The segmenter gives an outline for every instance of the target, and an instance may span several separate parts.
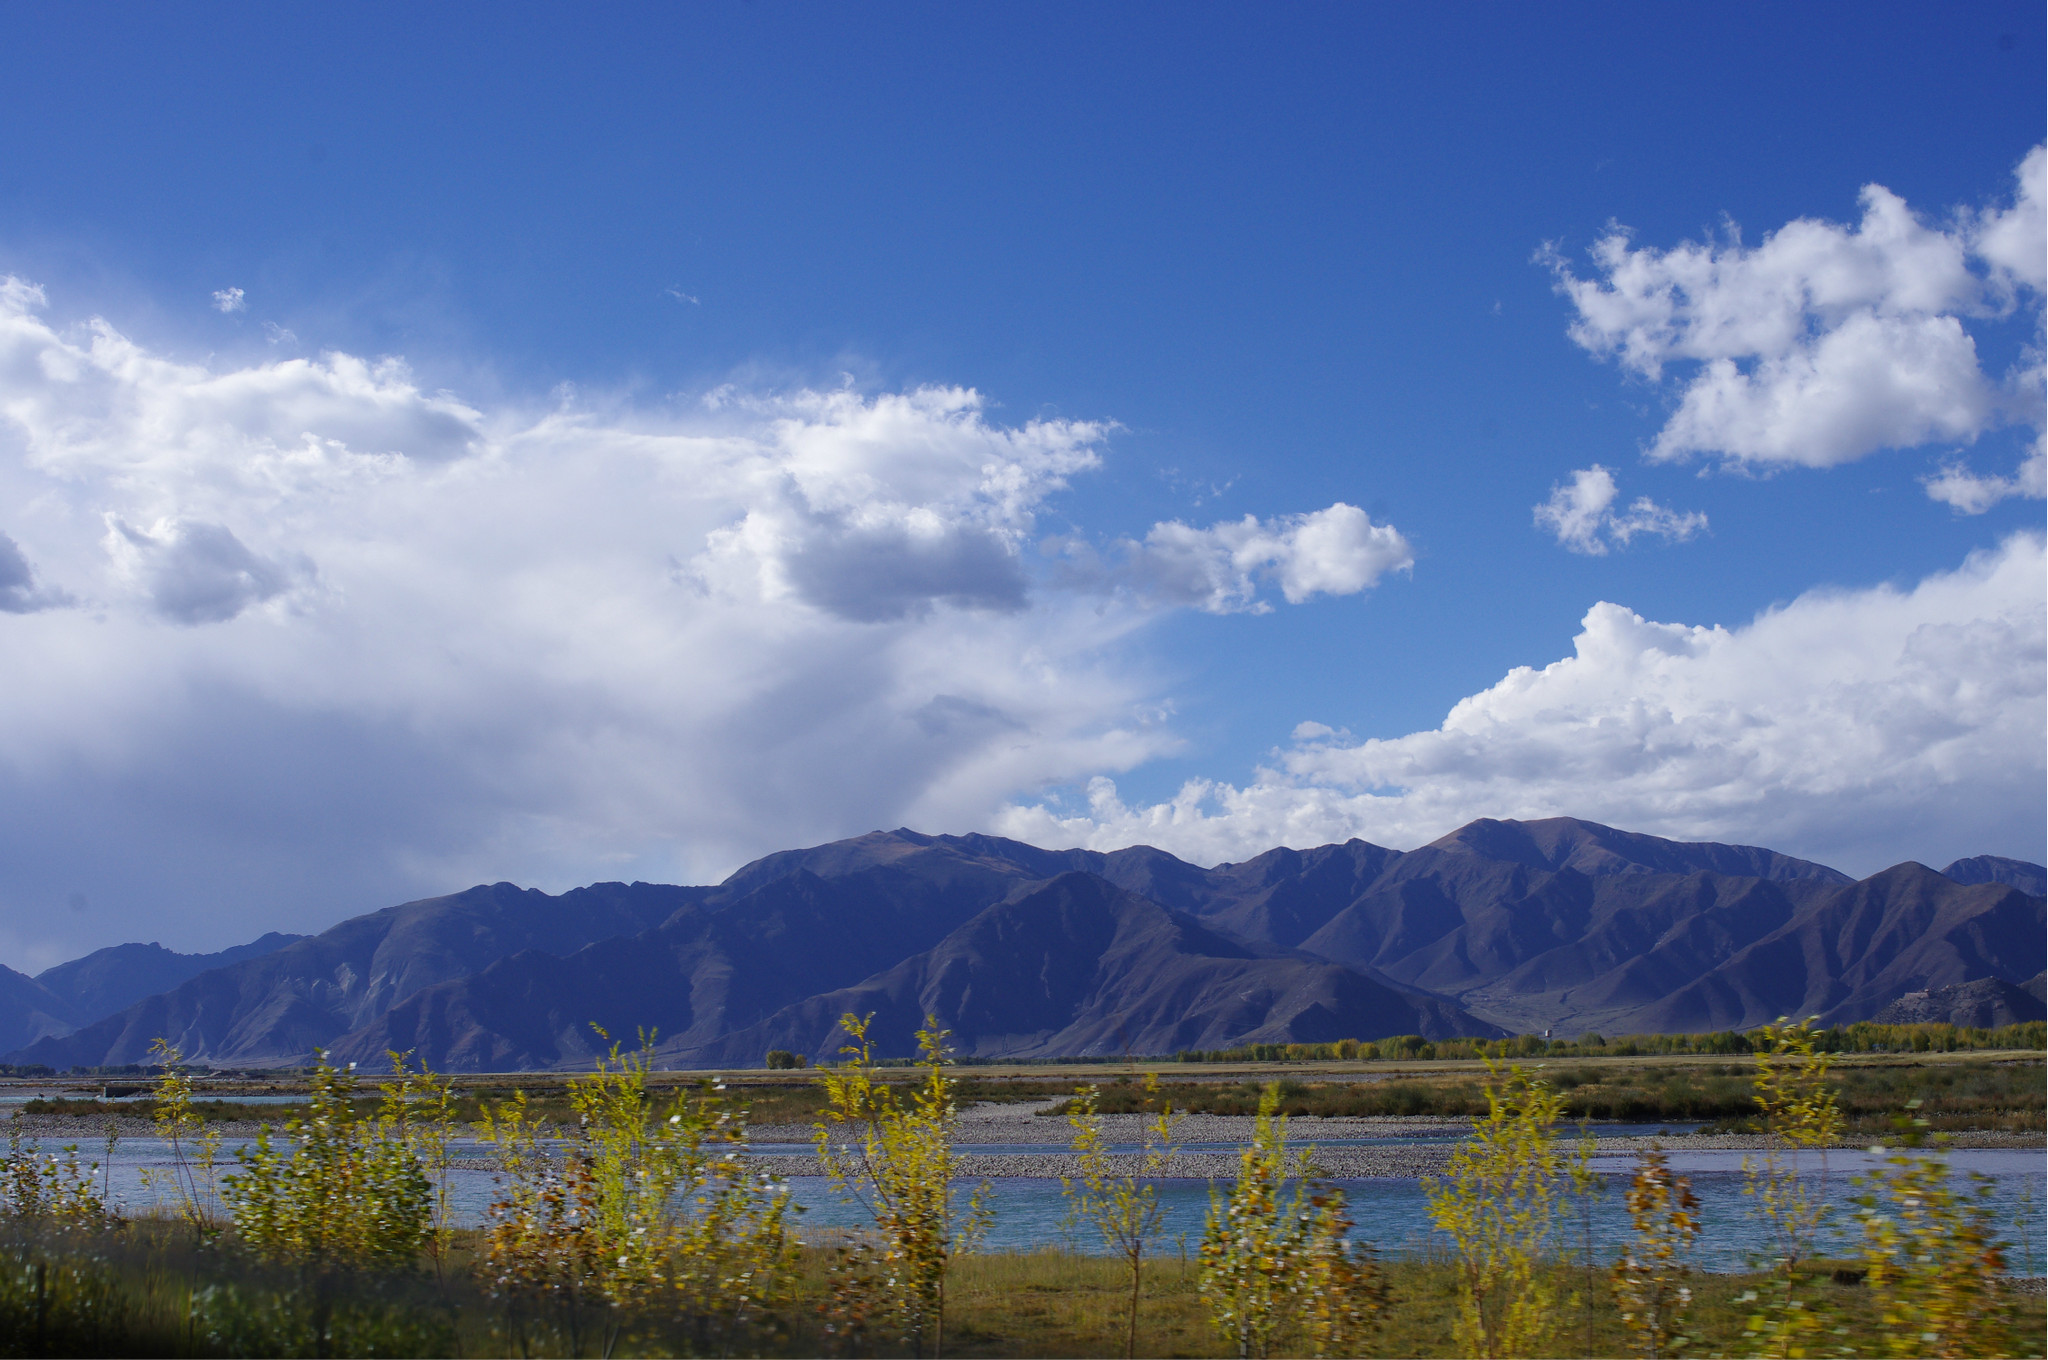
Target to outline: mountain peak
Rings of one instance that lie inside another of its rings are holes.
[[[1760,847],[1704,842],[1682,842],[1617,829],[1567,816],[1526,821],[1478,819],[1430,843],[1429,848],[1463,853],[1555,871],[1569,869],[1594,877],[1618,874],[1671,873],[1708,873],[1786,881],[1813,881],[1844,885],[1854,880],[1832,868]]]
[[[1963,884],[1999,883],[2014,887],[2034,896],[2048,895],[2048,868],[2031,862],[1992,855],[1980,855],[1956,860],[1941,871],[1944,876]]]

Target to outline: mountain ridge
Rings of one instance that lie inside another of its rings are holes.
[[[902,828],[761,856],[714,886],[598,884],[554,896],[502,883],[386,908],[256,957],[211,970],[66,1035],[42,1034],[7,1057],[59,1066],[137,1061],[158,1032],[214,1065],[296,1065],[317,1045],[362,1062],[397,1048],[451,1071],[583,1066],[599,1051],[593,1022],[623,1039],[653,1027],[664,1061],[733,1065],[773,1046],[829,1057],[838,1006],[875,1008],[890,1045],[909,1043],[904,1017],[931,1007],[975,1056],[1140,1051],[1392,1034],[1743,1028],[1797,1011],[1835,1022],[1870,1017],[1906,994],[1990,980],[2016,988],[2039,975],[2048,944],[2042,897],[2014,885],[2040,866],[1982,855],[1939,872],[1908,862],[1862,880],[1767,848],[1673,841],[1565,817],[1522,822],[1481,819],[1408,852],[1354,840],[1200,868],[1151,847],[1051,850],[984,834],[933,835]],[[0,1003],[31,1017],[49,989],[0,977]]]

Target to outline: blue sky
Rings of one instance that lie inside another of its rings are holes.
[[[706,879],[764,851],[899,823],[1101,845],[1147,840],[1205,862],[1349,835],[1412,846],[1473,816],[1575,813],[1660,834],[1760,841],[1864,873],[1901,858],[2043,854],[2039,201],[2016,176],[2044,135],[2040,6],[837,6],[766,4],[671,7],[6,7],[0,274],[15,281],[0,386],[0,661],[17,680],[0,710],[0,960],[37,965],[125,937],[198,949],[482,880]],[[1589,253],[1623,227],[1634,265]],[[1866,222],[1874,183],[1898,209]]]

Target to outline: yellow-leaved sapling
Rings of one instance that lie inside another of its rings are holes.
[[[442,1273],[454,1235],[450,1174],[457,1127],[455,1097],[448,1078],[432,1071],[422,1059],[417,1071],[408,1068],[409,1053],[386,1050],[392,1066],[392,1079],[378,1087],[382,1098],[377,1117],[380,1130],[409,1148],[432,1186],[427,1228],[423,1239],[438,1274]]]
[[[184,1054],[161,1036],[153,1044],[148,1055],[162,1069],[154,1090],[154,1125],[157,1136],[170,1145],[169,1167],[146,1167],[140,1172],[144,1185],[154,1187],[168,1181],[174,1195],[178,1217],[190,1226],[201,1242],[211,1239],[219,1230],[224,1217],[220,1195],[221,1136],[194,1108],[192,1082],[182,1066]]]
[[[1751,1085],[1766,1141],[1761,1159],[1744,1158],[1745,1194],[1753,1197],[1766,1233],[1770,1279],[1762,1292],[1751,1290],[1742,1299],[1756,1306],[1746,1323],[1753,1354],[1783,1360],[1807,1354],[1830,1327],[1828,1302],[1806,1291],[1799,1267],[1813,1256],[1830,1212],[1826,1199],[1827,1149],[1841,1136],[1842,1118],[1828,1073],[1830,1055],[1816,1046],[1812,1016],[1790,1025],[1782,1018],[1759,1032],[1766,1046],[1757,1050]],[[1799,1165],[1800,1153],[1819,1156],[1818,1176]]]
[[[1147,1248],[1158,1236],[1164,1216],[1156,1188],[1147,1181],[1165,1173],[1178,1151],[1174,1137],[1178,1120],[1169,1101],[1142,1128],[1133,1170],[1121,1175],[1103,1132],[1097,1086],[1080,1087],[1068,1115],[1077,1174],[1060,1178],[1069,1203],[1068,1226],[1086,1225],[1096,1231],[1106,1249],[1123,1263],[1129,1274],[1126,1357],[1135,1356],[1142,1269]],[[1157,1073],[1147,1073],[1143,1081],[1148,1105],[1158,1105],[1159,1081]]]
[[[845,1060],[819,1073],[827,1105],[814,1133],[819,1157],[835,1188],[865,1209],[881,1242],[880,1261],[869,1263],[858,1248],[849,1249],[833,1283],[826,1328],[840,1342],[849,1330],[885,1323],[900,1334],[915,1355],[940,1354],[944,1339],[945,1286],[950,1263],[984,1237],[992,1218],[987,1182],[963,1196],[954,1191],[955,1158],[950,1141],[956,1118],[956,1082],[947,1075],[947,1034],[930,1015],[917,1035],[923,1077],[907,1097],[879,1078],[873,1053],[872,1018],[846,1014],[840,1024],[850,1040],[841,1050]]]
[[[1589,1141],[1578,1139],[1570,1152],[1561,1147],[1556,1130],[1565,1106],[1565,1096],[1517,1065],[1501,1066],[1489,1056],[1483,1088],[1489,1111],[1473,1120],[1472,1134],[1454,1150],[1445,1175],[1424,1179],[1432,1222],[1452,1239],[1457,1257],[1458,1316],[1455,1336],[1465,1355],[1488,1358],[1544,1354],[1560,1320],[1557,1284],[1548,1266],[1567,1184],[1590,1151]]]
[[[573,1345],[578,1344],[583,1304],[601,1306],[600,1349],[609,1354],[636,1315],[656,1313],[680,1315],[694,1351],[725,1353],[761,1341],[792,1294],[797,1245],[787,1228],[792,1209],[788,1188],[744,1163],[745,1111],[727,1101],[722,1084],[708,1078],[662,1107],[648,1087],[652,1036],[643,1034],[641,1051],[625,1057],[616,1042],[592,1072],[569,1083],[569,1102],[579,1118],[574,1141],[559,1169],[542,1146],[542,1132],[520,1093],[488,1114],[479,1131],[497,1145],[510,1192],[491,1207],[483,1265],[494,1290],[507,1298],[564,1305]]]
[[[81,1163],[78,1144],[67,1144],[55,1152],[25,1147],[19,1125],[10,1121],[8,1149],[0,1163],[0,1216],[49,1221],[68,1228],[104,1222],[112,1217],[108,1200],[100,1184],[102,1162]]]
[[[323,1050],[317,1050],[307,1111],[290,1115],[284,1125],[289,1151],[274,1144],[268,1124],[261,1127],[254,1147],[237,1150],[238,1171],[223,1178],[222,1194],[242,1243],[264,1257],[303,1264],[395,1269],[414,1264],[431,1219],[432,1187],[412,1148],[383,1120],[358,1108],[355,1064],[338,1069]]]
[[[1342,1191],[1317,1183],[1311,1148],[1296,1157],[1289,1151],[1286,1116],[1279,1114],[1279,1083],[1270,1083],[1262,1090],[1253,1138],[1240,1155],[1239,1175],[1227,1197],[1212,1187],[1199,1258],[1198,1287],[1218,1332],[1239,1357],[1267,1357],[1299,1331],[1313,1354],[1358,1354],[1377,1325],[1386,1294],[1371,1255],[1348,1242],[1350,1223]]]

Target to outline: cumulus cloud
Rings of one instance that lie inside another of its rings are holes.
[[[1143,540],[1123,539],[1105,557],[1084,541],[1071,537],[1049,539],[1041,550],[1062,560],[1061,579],[1071,585],[1117,593],[1157,604],[1194,607],[1213,614],[1270,612],[1272,605],[1260,595],[1262,587],[1276,584],[1287,603],[1300,604],[1318,595],[1352,595],[1373,587],[1387,573],[1413,567],[1413,547],[1392,525],[1378,525],[1360,508],[1341,502],[1319,511],[1262,520],[1252,515],[1199,528],[1175,520],[1154,524]]]
[[[488,411],[422,385],[402,363],[340,354],[215,370],[144,349],[103,319],[59,326],[33,284],[0,278],[0,502],[11,506],[0,574],[0,960],[42,964],[123,937],[213,948],[273,927],[319,928],[346,913],[492,878],[561,887],[606,877],[703,882],[756,853],[893,824],[975,826],[1020,790],[1131,767],[1178,747],[1133,635],[1175,599],[1063,586],[1031,546],[1050,497],[1099,464],[1113,427],[1097,421],[997,419],[973,390],[715,392],[699,404],[646,406],[581,397]],[[1290,600],[1360,588],[1393,531],[1339,508],[1230,529],[1234,568]],[[27,612],[46,577],[76,593],[80,609]],[[87,916],[55,909],[75,893],[95,904]]]
[[[213,292],[212,299],[215,310],[227,314],[246,310],[246,299],[244,290],[237,286]]]
[[[1619,227],[1593,245],[1594,277],[1580,278],[1555,251],[1546,255],[1577,314],[1569,333],[1582,347],[1649,381],[1661,381],[1671,365],[1684,369],[1675,409],[1647,451],[1652,460],[1679,460],[1703,454],[1758,467],[1839,465],[1883,448],[1968,443],[2008,420],[2041,428],[2037,353],[2011,378],[1995,379],[1984,373],[1970,325],[2041,305],[2044,151],[2036,147],[2019,166],[2009,203],[1953,214],[1947,225],[1928,225],[1897,195],[1874,183],[1862,190],[1862,219],[1852,225],[1800,218],[1747,247],[1733,231],[1721,242],[1689,242],[1666,250],[1637,246]]]
[[[1571,482],[1554,486],[1548,499],[1534,508],[1535,524],[1553,533],[1560,544],[1575,552],[1603,556],[1613,546],[1625,546],[1638,535],[1652,535],[1682,542],[1707,529],[1707,517],[1701,512],[1678,512],[1656,505],[1649,497],[1639,497],[1623,511],[1613,509],[1620,491],[1612,470],[1598,464],[1573,472]]]
[[[988,422],[980,395],[968,389],[931,387],[869,399],[851,392],[746,398],[722,389],[709,404],[718,413],[759,424],[765,437],[730,467],[748,504],[738,521],[713,531],[691,566],[697,581],[734,599],[797,600],[849,620],[872,622],[923,614],[938,603],[1011,613],[1025,606],[1026,584],[1018,549],[1045,497],[1065,487],[1072,474],[1099,466],[1098,447],[1109,431],[1102,423],[1039,419],[1011,429]]]
[[[1928,496],[1964,514],[1981,514],[2000,502],[2010,498],[2041,499],[2048,495],[2048,463],[2041,441],[2037,438],[2014,475],[2004,476],[1975,474],[1961,461],[1946,462],[1938,473],[1923,480]]]
[[[1357,743],[1318,725],[1298,728],[1294,743],[1245,787],[1195,780],[1162,804],[1126,806],[1107,777],[1090,784],[1087,810],[1014,804],[995,822],[999,830],[1046,845],[1155,845],[1204,863],[1244,858],[1277,844],[1307,846],[1355,836],[1407,849],[1477,817],[1577,816],[1676,837],[1766,844],[1866,874],[1910,853],[1932,862],[1987,851],[2039,858],[2043,850],[2048,700],[2048,562],[2040,537],[2022,534],[1910,589],[1816,590],[1735,629],[1652,622],[1617,604],[1598,603],[1586,615],[1572,655],[1540,669],[1522,667],[1455,706],[1438,729]]]

